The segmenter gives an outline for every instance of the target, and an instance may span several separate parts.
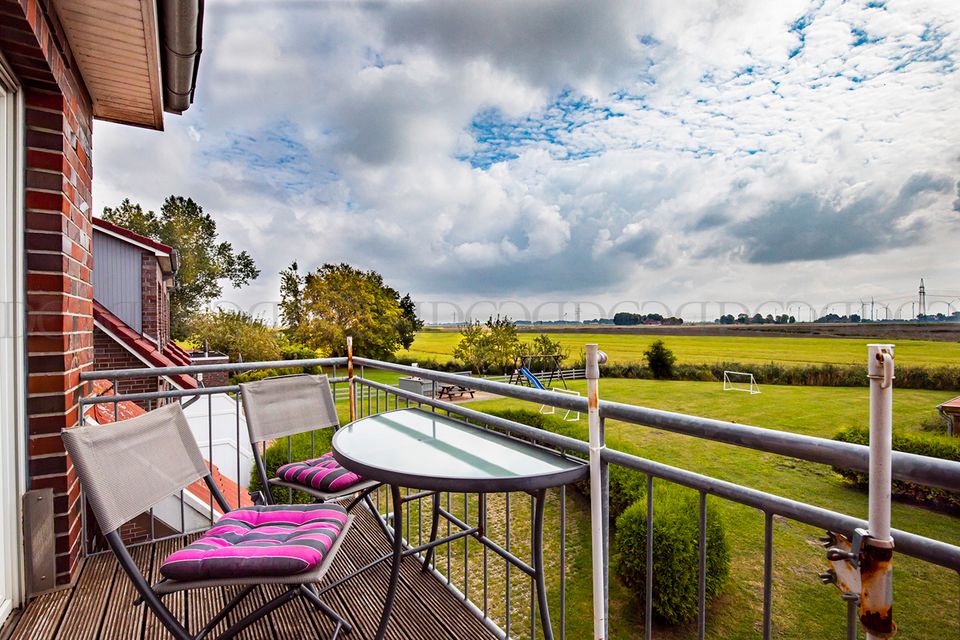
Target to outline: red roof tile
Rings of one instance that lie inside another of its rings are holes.
[[[100,403],[92,405],[85,411],[85,416],[102,425],[113,423],[116,417],[120,420],[124,420],[139,416],[147,413],[144,409],[132,401],[122,401],[115,403]],[[98,380],[93,383],[93,396],[106,396],[113,395],[113,383],[105,380]]]
[[[105,220],[97,217],[92,217],[93,226],[119,235],[133,241],[150,247],[157,251],[170,255],[173,251],[172,247]]]
[[[192,362],[189,354],[173,341],[169,341],[164,347],[163,354],[175,362],[180,366],[188,366]]]
[[[141,335],[94,299],[93,305],[94,320],[113,337],[127,348],[135,353],[147,362],[147,366],[154,368],[160,368],[182,366],[189,363],[189,357],[186,363],[181,362],[166,354],[166,349],[162,353],[153,341]],[[182,389],[197,389],[199,385],[196,379],[188,375],[181,374],[166,376]]]

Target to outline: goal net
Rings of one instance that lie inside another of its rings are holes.
[[[747,392],[751,394],[759,394],[760,390],[753,374],[749,373],[732,371],[724,371],[723,376],[723,391],[740,391]]]

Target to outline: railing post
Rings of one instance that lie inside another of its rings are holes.
[[[892,411],[894,368],[894,344],[869,344],[868,349],[868,376],[870,383],[870,434],[868,535],[863,541],[860,563],[861,581],[860,620],[866,631],[868,640],[888,638],[895,634],[896,628],[892,616],[892,564],[894,543],[890,532],[892,453]]]
[[[606,361],[606,355],[598,349],[598,344],[586,344],[586,376],[588,383],[589,466],[590,470],[592,570],[593,606],[594,618],[594,640],[603,640],[606,636],[607,607],[605,581],[607,557],[605,553],[603,491],[601,455],[604,445],[601,429],[601,419],[599,413],[599,365]]]
[[[354,379],[353,350],[352,337],[348,336],[346,339],[347,343],[347,370],[349,398],[349,417],[351,422],[356,421],[356,392]]]

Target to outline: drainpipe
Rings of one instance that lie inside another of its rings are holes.
[[[204,0],[160,0],[158,7],[161,39],[161,57],[164,111],[176,114],[181,114],[188,109],[193,102],[202,45],[202,30],[204,6]]]

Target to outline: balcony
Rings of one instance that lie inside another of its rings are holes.
[[[584,638],[593,634],[592,588],[602,585],[611,637],[734,637],[719,621],[722,608],[736,606],[740,616],[752,618],[753,638],[781,637],[777,621],[814,613],[823,627],[856,639],[858,630],[856,598],[843,598],[835,586],[818,584],[817,571],[829,568],[824,550],[815,540],[828,531],[850,537],[865,527],[865,495],[845,513],[698,473],[606,446],[592,453],[600,468],[600,484],[549,490],[546,505],[546,582],[552,629],[544,630],[539,623],[531,578],[468,537],[440,546],[430,570],[421,572],[422,553],[405,558],[401,586],[389,629],[389,638]],[[585,459],[592,455],[587,442],[576,437],[542,430],[480,411],[468,401],[439,400],[436,392],[424,395],[398,387],[397,376],[418,376],[432,392],[449,385],[477,390],[483,398],[499,397],[532,409],[589,414],[587,398],[482,379],[355,357],[350,378],[346,358],[241,364],[245,371],[295,366],[320,367],[330,376],[342,423],[349,419],[351,386],[356,418],[405,407],[422,407]],[[611,573],[609,478],[613,468],[632,470],[645,479],[647,519],[656,523],[653,486],[680,485],[698,497],[696,560],[685,569],[696,578],[696,616],[688,624],[667,628],[653,616],[656,584],[653,573],[654,526],[637,547],[645,550],[646,588],[642,601],[632,603]],[[133,588],[104,549],[89,515],[83,529],[84,566],[75,587],[38,597],[0,633],[0,639],[164,637],[163,630],[148,612],[132,606]],[[709,442],[739,447],[744,456],[756,455],[783,461],[784,473],[829,472],[829,465],[867,470],[870,449],[857,445],[601,400],[596,410],[604,430],[643,427],[682,436],[690,447]],[[894,529],[897,599],[924,602],[931,616],[903,620],[900,637],[955,637],[958,629],[956,580],[960,567],[956,520],[946,516],[932,536]],[[523,493],[490,495],[442,494],[445,511],[465,523],[486,522],[490,539],[519,558],[530,558],[532,499]],[[707,596],[708,512],[722,507],[740,518],[755,518],[757,537],[732,541],[733,571],[746,578],[713,602]],[[193,519],[156,508],[139,521],[135,556],[146,568],[187,541],[216,515],[201,502],[192,504]],[[356,627],[350,637],[372,638],[379,618],[390,568],[384,564],[332,590],[335,605]],[[243,457],[242,415],[238,404],[230,430],[234,446],[214,452],[214,442],[224,437],[223,413],[209,412],[198,436],[206,456],[224,474],[242,480],[250,465]],[[955,491],[960,490],[960,463],[895,453],[891,459],[894,479]],[[363,513],[337,560],[332,580],[388,551],[388,543],[371,513]],[[324,637],[328,623],[297,603],[273,612],[267,622],[243,636],[254,638]],[[230,386],[89,398],[85,402],[120,414],[121,403],[204,402],[235,395],[240,387]],[[429,534],[429,505],[410,488],[406,522],[393,523],[387,490],[381,489],[374,499],[383,526],[400,531],[408,548],[418,546]],[[85,379],[114,381],[149,376],[194,375],[237,369],[237,364],[84,373]],[[175,601],[175,612],[184,614],[193,629],[228,599],[230,594],[216,591]],[[313,436],[306,442],[279,444],[290,460],[296,445],[319,455]],[[601,539],[602,574],[591,575],[594,540]],[[784,608],[783,592],[799,593],[804,611]],[[602,496],[599,517],[590,514],[589,495]],[[243,490],[236,484],[233,499],[241,502]]]

